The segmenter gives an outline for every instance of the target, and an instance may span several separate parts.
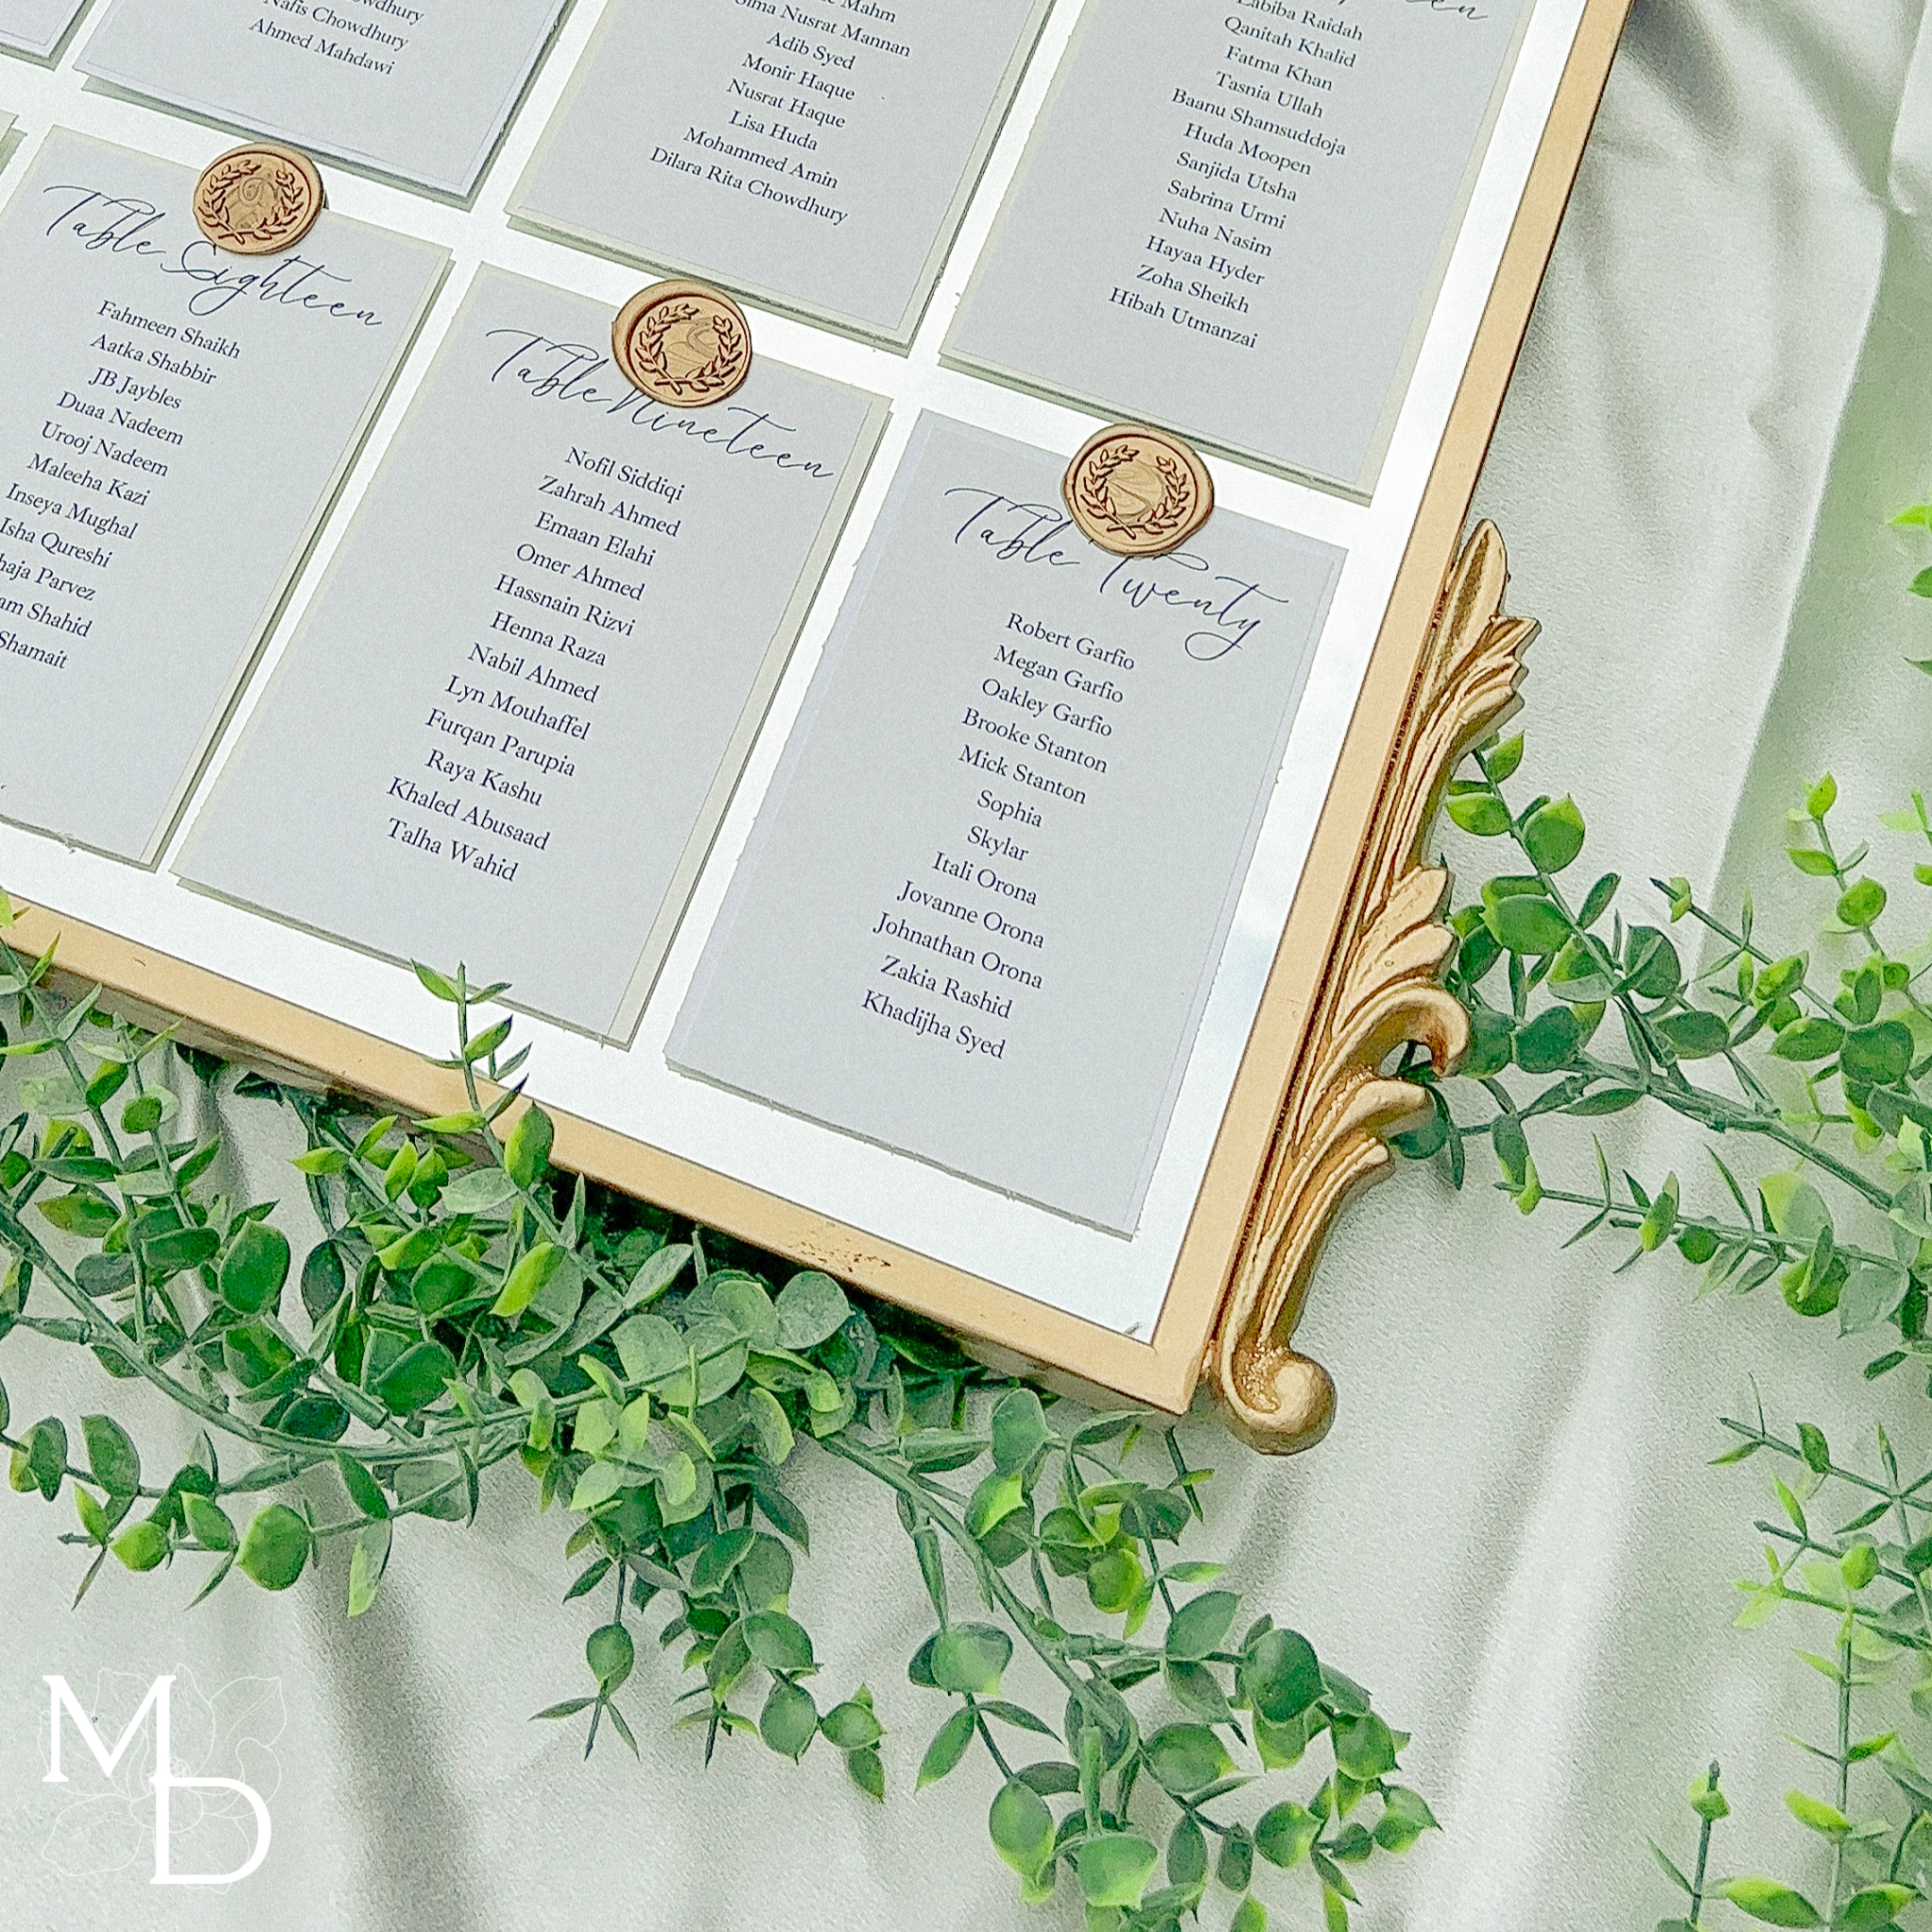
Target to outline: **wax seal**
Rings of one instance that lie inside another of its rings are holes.
[[[749,325],[743,313],[729,297],[701,282],[663,281],[637,294],[619,313],[613,329],[613,350],[619,368],[641,392],[663,404],[698,408],[718,403],[736,391],[749,375],[753,358]]]
[[[1205,525],[1214,508],[1213,481],[1205,463],[1186,442],[1170,433],[1143,426],[1118,424],[1092,438],[1074,458],[1062,482],[1064,501],[1081,529],[1098,547],[1122,556],[1158,556],[1176,548]]]
[[[220,157],[200,176],[193,198],[193,215],[204,237],[217,248],[235,254],[248,256],[278,254],[296,244],[311,228],[325,208],[324,185],[317,168],[304,154],[277,143],[249,142]]]

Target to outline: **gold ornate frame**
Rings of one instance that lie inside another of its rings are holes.
[[[1467,1043],[1461,1012],[1435,982],[1452,939],[1439,920],[1448,875],[1425,862],[1424,844],[1442,788],[1459,758],[1511,708],[1533,624],[1503,614],[1507,570],[1501,537],[1487,524],[1460,543],[1475,484],[1631,0],[1590,0],[1413,529],[1153,1340],[1127,1339],[580,1118],[558,1116],[558,1163],[842,1278],[942,1322],[997,1358],[1024,1363],[1054,1380],[1183,1412],[1206,1374],[1235,1430],[1260,1449],[1288,1454],[1318,1441],[1331,1422],[1336,1392],[1327,1373],[1291,1345],[1323,1239],[1347,1197],[1390,1164],[1386,1137],[1412,1118],[1416,1089],[1380,1077],[1382,1062],[1402,1041],[1419,1041],[1446,1073]],[[36,908],[22,920],[22,939],[38,950],[57,941],[64,973],[103,986],[124,1011],[185,1018],[192,1038],[303,1078],[328,1080],[425,1115],[457,1110],[456,1079],[388,1042],[104,931]]]
[[[1437,979],[1455,941],[1440,916],[1451,884],[1447,872],[1425,861],[1424,845],[1445,785],[1464,754],[1515,707],[1523,657],[1538,626],[1502,614],[1507,566],[1499,532],[1486,522],[1479,525],[1450,574],[1396,740],[1387,788],[1347,898],[1336,945],[1321,986],[1208,1352],[1208,1372],[1237,1432],[1260,1449],[1290,1454],[1319,1441],[1332,1421],[1336,1391],[1325,1370],[1290,1346],[1323,1238],[1349,1195],[1387,1170],[1392,1158],[1386,1137],[1415,1122],[1421,1089],[1382,1075],[1382,1063],[1405,1041],[1426,1046],[1438,1073],[1451,1073],[1468,1048],[1468,1018]]]

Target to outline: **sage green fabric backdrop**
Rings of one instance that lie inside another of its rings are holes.
[[[1925,556],[1884,519],[1932,487],[1932,46],[1916,0],[1639,0],[1480,494],[1514,558],[1513,607],[1544,621],[1528,690],[1526,787],[1574,793],[1592,825],[1592,856],[1636,881],[1681,871],[1730,902],[1754,880],[1760,915],[1807,942],[1820,904],[1782,864],[1783,809],[1828,764],[1894,884],[1907,881],[1911,855],[1872,823],[1928,771],[1932,688],[1901,659],[1932,655],[1932,609],[1901,591]],[[817,1753],[799,1771],[741,1745],[707,1775],[696,1740],[663,1732],[676,1674],[644,1663],[627,1698],[646,1747],[641,1766],[613,1745],[586,1766],[571,1735],[525,1714],[578,1689],[586,1616],[560,1607],[562,1524],[533,1519],[521,1483],[495,1484],[477,1533],[421,1527],[401,1538],[383,1602],[355,1627],[340,1619],[340,1578],[273,1600],[242,1585],[186,1616],[193,1578],[107,1576],[78,1615],[67,1608],[79,1559],[53,1543],[68,1516],[13,1497],[0,1507],[0,1922],[42,1932],[120,1925],[433,1932],[620,1924],[653,1932],[1077,1924],[1071,1905],[1025,1913],[984,1840],[984,1781],[910,1796],[911,1772],[940,1713],[903,1675],[926,1623],[890,1507],[823,1467],[811,1479],[819,1553],[796,1593],[837,1687],[869,1676],[887,1723],[891,1803],[873,1807]],[[1341,1383],[1341,1419],[1325,1446],[1299,1462],[1265,1467],[1203,1431],[1198,1454],[1222,1467],[1210,1534],[1260,1606],[1299,1625],[1414,1736],[1407,1767],[1449,1829],[1371,1878],[1362,1927],[1462,1932],[1650,1926],[1670,1908],[1642,1838],[1685,1841],[1684,1784],[1715,1753],[1739,1812],[1719,1861],[1806,1873],[1807,1841],[1779,1801],[1801,1769],[1781,1732],[1826,1726],[1826,1690],[1776,1629],[1738,1634],[1730,1578],[1755,1566],[1763,1477],[1705,1468],[1755,1374],[1778,1420],[1812,1419],[1846,1440],[1874,1399],[1857,1373],[1869,1350],[1800,1326],[1773,1296],[1691,1306],[1689,1271],[1660,1261],[1613,1279],[1614,1245],[1558,1252],[1559,1213],[1526,1221],[1479,1183],[1454,1200],[1434,1174],[1408,1171],[1360,1208],[1329,1249],[1303,1336]],[[64,1798],[41,1783],[50,1672],[88,1695],[102,1670],[146,1680],[177,1668],[207,1692],[250,1675],[278,1677],[288,1721],[272,1752],[236,1759],[273,1799],[275,1847],[264,1873],[235,1891],[157,1891],[145,1867],[76,1878],[43,1855]],[[16,1414],[100,1407],[102,1388],[25,1341],[5,1351]],[[295,1202],[288,1126],[258,1104],[224,1105],[253,1191]],[[1694,1198],[1710,1174],[1690,1138],[1641,1124],[1610,1148],[1643,1174],[1677,1168]],[[1895,1439],[1932,1449],[1923,1395],[1885,1383]],[[1303,1874],[1274,1886],[1277,1925],[1320,1923]],[[150,1443],[179,1438],[173,1417],[149,1413]]]

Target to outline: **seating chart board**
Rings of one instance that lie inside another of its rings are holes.
[[[412,964],[504,984],[561,1162],[1131,1400],[1185,1409],[1206,1367],[1253,1433],[1284,1353],[1260,1231],[1330,1212],[1322,1151],[1286,1160],[1307,1122],[1339,1121],[1442,948],[1417,842],[1441,759],[1508,696],[1514,662],[1500,545],[1463,524],[1622,25],[1624,0],[115,0],[37,58],[6,61],[0,133],[0,879],[28,941],[117,1000],[430,1116],[453,1109],[446,1014]],[[1257,1409],[1225,1359],[1236,1319],[1253,1325]]]

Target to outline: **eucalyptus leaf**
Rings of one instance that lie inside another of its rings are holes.
[[[441,1206],[451,1215],[479,1216],[489,1214],[504,1207],[517,1196],[517,1183],[504,1169],[492,1166],[478,1166],[456,1176],[443,1191]]]
[[[629,1283],[624,1298],[626,1308],[643,1307],[672,1288],[691,1258],[692,1250],[688,1242],[660,1246],[644,1261]]]
[[[773,1671],[804,1672],[813,1668],[814,1657],[810,1637],[795,1620],[780,1612],[765,1610],[744,1620],[743,1628],[745,1641],[754,1657]]]
[[[441,1342],[422,1342],[406,1351],[375,1383],[374,1393],[395,1415],[413,1415],[444,1396],[458,1373],[455,1358]]]
[[[837,1281],[821,1273],[809,1271],[793,1275],[780,1291],[775,1302],[779,1342],[787,1349],[797,1353],[814,1348],[839,1330],[850,1313],[850,1303]]]
[[[995,1469],[1003,1474],[1013,1475],[1027,1469],[1048,1440],[1048,1427],[1039,1397],[1031,1389],[1010,1390],[994,1404],[991,1418],[991,1448]]]
[[[182,1497],[185,1523],[192,1534],[204,1548],[218,1551],[233,1551],[239,1546],[239,1537],[232,1521],[221,1507],[209,1498],[191,1492]]]
[[[132,1524],[121,1533],[112,1543],[112,1554],[126,1569],[137,1574],[148,1572],[159,1567],[171,1554],[167,1534],[157,1522],[150,1520]]]
[[[612,1335],[627,1379],[649,1387],[689,1371],[689,1351],[679,1329],[660,1316],[645,1314],[627,1319]]]
[[[529,1307],[540,1292],[558,1273],[564,1261],[564,1252],[554,1244],[546,1241],[538,1243],[519,1259],[507,1277],[503,1288],[491,1308],[491,1313],[501,1318],[514,1319]]]
[[[1159,1860],[1156,1847],[1145,1839],[1134,1834],[1110,1832],[1090,1837],[1078,1847],[1075,1863],[1083,1893],[1091,1908],[1138,1908]]]
[[[1284,1801],[1271,1807],[1255,1825],[1254,1838],[1257,1850],[1273,1864],[1290,1869],[1305,1861],[1321,1834],[1323,1820],[1297,1804]]]
[[[813,1698],[803,1687],[781,1679],[772,1684],[760,1719],[760,1733],[768,1746],[775,1752],[793,1760],[801,1758],[813,1740],[819,1726],[819,1714]]]
[[[1276,1628],[1265,1633],[1245,1648],[1240,1674],[1243,1693],[1258,1715],[1277,1724],[1298,1717],[1321,1696],[1324,1687],[1320,1667],[1312,1647],[1295,1632]]]
[[[1783,1927],[1809,1928],[1823,1926],[1826,1922],[1807,1898],[1781,1883],[1758,1877],[1737,1877],[1724,1882],[1718,1889],[1720,1894],[1746,1914],[1766,1924]]]
[[[1487,911],[1486,920],[1492,937],[1508,952],[1521,955],[1544,956],[1557,954],[1571,937],[1571,927],[1547,898],[1520,894],[1502,898]]]
[[[555,1137],[554,1124],[541,1108],[531,1106],[519,1117],[505,1151],[505,1169],[516,1187],[526,1188],[533,1186],[546,1171]]]
[[[307,1565],[311,1549],[308,1524],[292,1509],[279,1503],[262,1507],[252,1518],[242,1537],[237,1560],[242,1572],[265,1590],[278,1592],[292,1586]]]
[[[92,1473],[109,1494],[131,1497],[140,1491],[142,1468],[140,1456],[131,1436],[121,1424],[106,1415],[84,1416],[82,1425]]]
[[[1221,1648],[1240,1605],[1240,1597],[1228,1591],[1207,1592],[1185,1605],[1173,1616],[1163,1643],[1167,1657],[1179,1661],[1195,1661]]]
[[[1193,1793],[1215,1782],[1232,1770],[1232,1761],[1213,1729],[1202,1724],[1172,1724],[1159,1729],[1146,1743],[1148,1770],[1166,1790],[1177,1795]]]
[[[1534,862],[1544,872],[1554,874],[1567,869],[1582,852],[1586,835],[1583,818],[1573,800],[1566,797],[1533,813],[1524,830],[1524,843]]]
[[[989,1814],[989,1832],[996,1851],[1023,1878],[1033,1879],[1041,1874],[1052,1853],[1055,1827],[1053,1816],[1043,1800],[1024,1781],[1009,1779],[993,1799]]]
[[[372,1522],[358,1532],[351,1551],[347,1591],[346,1613],[351,1620],[365,1614],[375,1605],[386,1569],[394,1538],[391,1523]]]
[[[748,1411],[752,1417],[755,1435],[760,1458],[774,1467],[783,1465],[791,1453],[794,1441],[793,1432],[782,1404],[767,1390],[758,1388],[751,1391],[747,1398]]]
[[[1193,1886],[1201,1884],[1206,1877],[1208,1861],[1205,1835],[1191,1813],[1183,1811],[1175,1824],[1169,1840],[1166,1855],[1166,1872],[1170,1883],[1176,1886]]]
[[[933,1683],[941,1690],[983,1696],[995,1696],[1013,1652],[1012,1640],[998,1626],[966,1624],[941,1633],[933,1648],[929,1668]]]
[[[251,1316],[275,1309],[291,1270],[291,1258],[289,1241],[277,1230],[259,1221],[248,1221],[239,1229],[220,1262],[220,1290],[225,1303],[239,1313]]]
[[[772,1299],[761,1283],[747,1274],[739,1274],[714,1275],[708,1285],[714,1309],[744,1339],[749,1348],[768,1350],[778,1344],[778,1318]]]

